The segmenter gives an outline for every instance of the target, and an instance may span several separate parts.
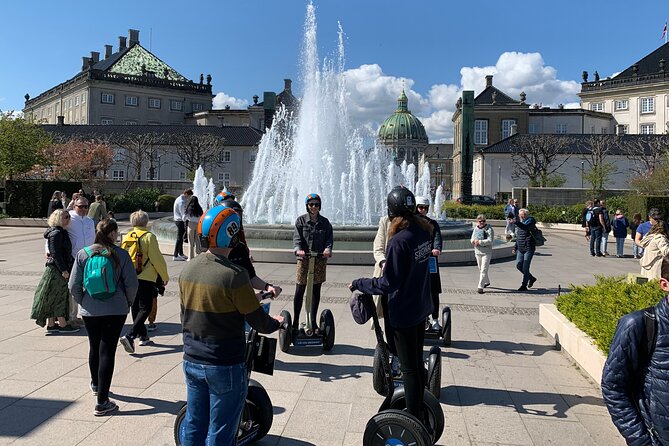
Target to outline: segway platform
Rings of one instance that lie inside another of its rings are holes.
[[[450,307],[447,305],[442,308],[440,324],[441,324],[441,330],[432,329],[430,324],[426,321],[425,339],[434,340],[442,340],[444,346],[451,346],[451,332],[452,328],[451,311]]]

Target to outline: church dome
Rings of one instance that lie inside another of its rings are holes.
[[[428,138],[423,125],[420,120],[413,115],[408,109],[408,99],[403,89],[398,101],[398,106],[394,114],[388,117],[381,126],[378,133],[378,139],[382,141],[403,140],[408,140],[423,141],[427,142]]]

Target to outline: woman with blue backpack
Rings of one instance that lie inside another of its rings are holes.
[[[126,251],[115,245],[118,234],[118,226],[115,220],[103,220],[98,224],[94,244],[78,251],[69,282],[69,288],[74,300],[79,306],[89,338],[89,367],[91,375],[90,387],[93,395],[97,397],[97,403],[94,410],[94,416],[104,416],[118,409],[118,405],[109,399],[109,393],[115,362],[115,355],[119,338],[130,308],[133,304],[138,287],[138,280],[132,260]]]

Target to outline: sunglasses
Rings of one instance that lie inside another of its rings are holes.
[[[77,208],[87,208],[90,206],[86,205],[76,205]]]
[[[423,210],[429,209],[429,206],[422,205],[418,205],[417,208]]]
[[[321,204],[317,202],[312,202],[308,203],[308,206],[311,207],[319,207],[320,209]]]
[[[485,221],[487,220],[478,220],[478,222],[483,223],[487,222]]]

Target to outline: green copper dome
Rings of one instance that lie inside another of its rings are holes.
[[[408,109],[408,98],[403,90],[398,100],[398,106],[394,114],[390,116],[384,121],[379,130],[378,135],[378,140],[412,140],[427,141],[428,139],[426,132],[423,125]]]

